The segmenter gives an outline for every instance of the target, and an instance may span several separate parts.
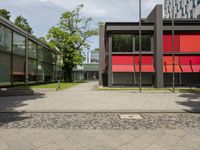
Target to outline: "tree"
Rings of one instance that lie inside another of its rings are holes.
[[[47,40],[46,37],[39,37],[39,40],[43,41],[42,42],[47,44],[48,46],[49,44]]]
[[[62,54],[63,60],[63,64],[64,80],[67,81],[72,81],[72,70],[74,66],[80,64],[84,61],[84,57],[82,54],[82,50],[86,48],[88,50],[90,46],[87,41],[88,38],[94,35],[97,35],[97,29],[93,28],[90,28],[91,22],[92,22],[92,18],[87,18],[81,17],[80,12],[80,10],[85,6],[81,5],[78,5],[74,10],[65,12],[61,16],[60,21],[58,25],[51,28],[48,33],[47,37],[51,46],[57,49],[59,49]]]
[[[0,9],[0,16],[1,16],[6,19],[9,20],[10,20],[10,12],[5,9]]]
[[[17,16],[14,22],[15,26],[16,24],[17,26],[31,34],[33,33],[32,29],[29,24],[27,20],[27,19],[20,15],[21,16]]]

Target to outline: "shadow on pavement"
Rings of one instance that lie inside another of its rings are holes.
[[[187,112],[196,112],[200,113],[200,91],[184,90],[180,91],[181,94],[178,96],[181,97],[182,97],[186,99],[186,101],[177,101],[176,103],[180,105],[186,106],[190,108],[190,110],[184,110]]]
[[[27,115],[22,115],[25,113],[21,112],[15,112],[16,109],[23,106],[28,105],[24,102],[32,100],[37,100],[39,98],[44,98],[45,96],[45,94],[43,93],[37,93],[31,96],[20,96],[0,97],[0,127],[1,127],[5,124],[7,124],[11,122],[14,122],[22,120],[29,118]]]

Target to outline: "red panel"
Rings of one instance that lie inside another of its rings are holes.
[[[192,72],[192,67],[189,65],[181,65],[181,68],[182,72]]]
[[[172,64],[173,60],[172,62],[173,58],[172,56],[164,56],[163,61],[164,66],[165,64],[168,65],[172,65],[173,63]],[[179,56],[175,56],[174,59],[175,57],[175,64],[177,64],[178,66],[179,62]]]
[[[141,72],[155,72],[153,65],[142,65]],[[139,65],[135,65],[135,72],[139,72]]]
[[[132,65],[133,63],[133,56],[131,55],[112,55],[112,64],[115,65]]]
[[[164,72],[167,73],[172,73],[173,71],[173,66],[171,65],[164,65],[163,68]],[[174,67],[176,68],[174,68],[176,73],[178,73],[182,72],[182,71],[179,65],[175,65]]]
[[[195,72],[200,72],[200,65],[192,65],[192,71]]]
[[[145,65],[149,65],[153,64],[153,56],[142,56],[142,64]],[[139,63],[140,57],[138,56],[134,56],[134,63],[135,65],[139,65]]]
[[[113,65],[112,68],[112,72],[134,72],[134,69],[132,65]]]
[[[196,65],[200,65],[200,56],[180,56],[180,64],[185,65],[190,65],[191,64]]]
[[[180,35],[180,51],[183,52],[200,52],[200,35]]]
[[[172,35],[163,35],[163,50],[164,52],[168,52],[172,51]],[[180,39],[179,41],[180,37],[179,35],[175,35],[174,38],[174,49],[175,51],[179,51],[180,43]]]

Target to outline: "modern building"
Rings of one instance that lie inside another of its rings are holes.
[[[59,67],[56,66],[57,59],[59,55],[55,50],[53,50],[47,45],[39,40],[35,37],[29,34],[23,30],[19,28],[9,21],[1,17],[0,18],[0,86],[8,86],[28,84],[40,82],[48,82],[55,81],[58,75],[57,74]]]
[[[200,18],[200,0],[174,0],[174,17],[177,18]],[[165,18],[171,18],[172,16],[172,12],[173,0],[164,0],[164,12]]]
[[[99,64],[97,63],[83,63],[85,64],[75,66],[73,69],[73,81],[77,81],[90,80],[98,80],[99,78]]]
[[[92,51],[88,51],[87,56],[87,63],[99,63],[99,51],[95,50],[90,50]]]
[[[142,20],[142,44],[141,63],[142,85],[153,86],[157,88],[161,88],[165,86],[172,86],[173,65],[174,63],[175,81],[176,86],[200,86],[200,20],[196,19],[176,19],[174,28],[175,30],[174,51],[172,51],[172,19],[163,19],[163,14],[162,5],[157,5],[152,11],[147,18]],[[139,22],[106,22],[105,25],[101,25],[99,30],[100,40],[100,57],[99,84],[105,86],[112,87],[110,86],[120,85],[139,86],[139,73],[140,71],[139,66],[140,62],[139,49]],[[175,61],[172,61],[174,57]]]

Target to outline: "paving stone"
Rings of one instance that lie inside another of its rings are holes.
[[[8,150],[9,147],[8,146],[6,142],[1,138],[0,139],[0,150]]]
[[[181,139],[181,137],[167,134],[166,134],[162,136],[154,143],[162,146],[173,146],[177,145],[177,144]]]
[[[39,134],[33,136],[29,135],[30,136],[26,137],[27,142],[28,141],[37,148],[38,147],[40,147],[47,144],[52,143],[52,142],[49,138],[49,137],[43,135],[39,133]]]
[[[144,149],[145,150],[172,150],[174,148],[170,147],[166,147],[155,144],[153,144]]]
[[[123,91],[97,90],[98,84],[97,80],[96,82],[91,82],[80,84],[72,88],[61,91],[55,92],[48,92],[43,95],[26,96],[6,97],[0,97],[0,112],[11,112],[15,111],[22,112],[190,112],[200,112],[200,108],[195,104],[200,101],[199,97],[200,93],[193,93],[189,92],[185,93],[158,92],[143,92],[142,94],[137,91]],[[21,116],[17,119],[23,119]],[[190,124],[191,128],[194,124]]]
[[[146,148],[150,145],[152,144],[159,139],[160,135],[154,136],[156,135],[152,136],[154,135],[150,135],[146,134],[148,135],[143,135],[140,137],[139,137],[131,142],[129,144],[133,147],[140,147],[142,149]]]
[[[35,149],[36,150],[59,150],[56,144],[52,143],[48,143],[50,144],[47,144]]]
[[[29,142],[24,138],[18,138],[20,139],[10,140],[6,141],[8,145],[10,150],[33,150],[35,147]]]

